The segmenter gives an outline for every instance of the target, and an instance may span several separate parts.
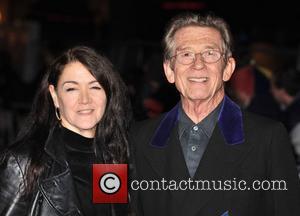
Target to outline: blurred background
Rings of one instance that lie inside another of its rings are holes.
[[[227,93],[245,109],[282,121],[286,126],[291,134],[300,121],[299,89],[300,83],[299,77],[300,53],[300,32],[299,28],[300,10],[294,3],[286,1],[255,1],[251,0],[239,1],[193,0],[154,0],[148,1],[128,0],[124,1],[120,0],[0,0],[0,146],[6,146],[15,136],[30,108],[35,92],[48,64],[62,51],[74,45],[88,45],[103,53],[109,57],[125,81],[129,89],[134,110],[134,116],[136,120],[140,120],[153,117],[171,108],[179,100],[174,87],[168,84],[163,76],[161,41],[166,23],[173,16],[181,12],[187,11],[204,13],[211,12],[224,18],[230,25],[235,41],[234,55],[238,63],[235,75],[226,87]],[[299,131],[294,133],[299,145]],[[292,103],[294,109],[290,109]]]

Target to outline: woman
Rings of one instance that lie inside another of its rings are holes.
[[[91,167],[93,163],[127,163],[128,147],[127,131],[131,115],[130,107],[126,95],[125,86],[118,74],[114,70],[109,60],[87,47],[80,46],[68,50],[55,60],[42,81],[41,86],[36,96],[31,113],[27,122],[24,126],[14,144],[10,146],[0,158],[0,215],[48,215],[110,215],[115,214],[126,215],[120,208],[106,204],[92,204],[92,178]]]

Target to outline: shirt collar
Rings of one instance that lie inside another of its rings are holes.
[[[179,107],[179,112],[178,127],[179,137],[181,137],[185,131],[189,131],[193,126],[197,126],[201,128],[207,136],[208,137],[210,138],[212,134],[216,124],[217,123],[219,114],[222,106],[223,100],[222,100],[214,110],[210,113],[201,121],[196,124],[192,121],[184,111],[181,104]]]
[[[232,101],[229,97],[225,96],[223,100],[218,118],[218,126],[225,140],[228,145],[236,145],[241,144],[245,141],[245,137],[243,127],[243,115],[240,107]],[[154,133],[151,139],[150,144],[151,145],[158,148],[162,148],[166,147],[169,138],[174,127],[178,124],[179,116],[179,103],[164,115],[162,119]]]

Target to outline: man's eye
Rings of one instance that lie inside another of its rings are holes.
[[[212,50],[209,50],[202,53],[203,58],[204,57],[211,57],[216,55],[216,52]]]
[[[182,53],[181,56],[184,57],[192,57],[194,55],[190,52],[184,52],[186,53]]]
[[[213,50],[209,50],[211,51],[207,51],[207,55],[211,56],[215,56],[217,52]]]

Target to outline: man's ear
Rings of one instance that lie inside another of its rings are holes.
[[[175,76],[173,68],[174,68],[172,64],[171,66],[172,62],[169,60],[167,61],[165,61],[163,65],[164,69],[164,72],[167,79],[169,83],[174,83],[175,81]]]
[[[55,90],[55,87],[53,85],[49,85],[49,87],[48,88],[54,104],[55,106],[55,107],[59,108],[59,106],[57,94]]]
[[[235,65],[236,65],[234,58],[230,57],[228,60],[223,73],[223,80],[224,82],[228,81],[231,77],[235,69]]]

